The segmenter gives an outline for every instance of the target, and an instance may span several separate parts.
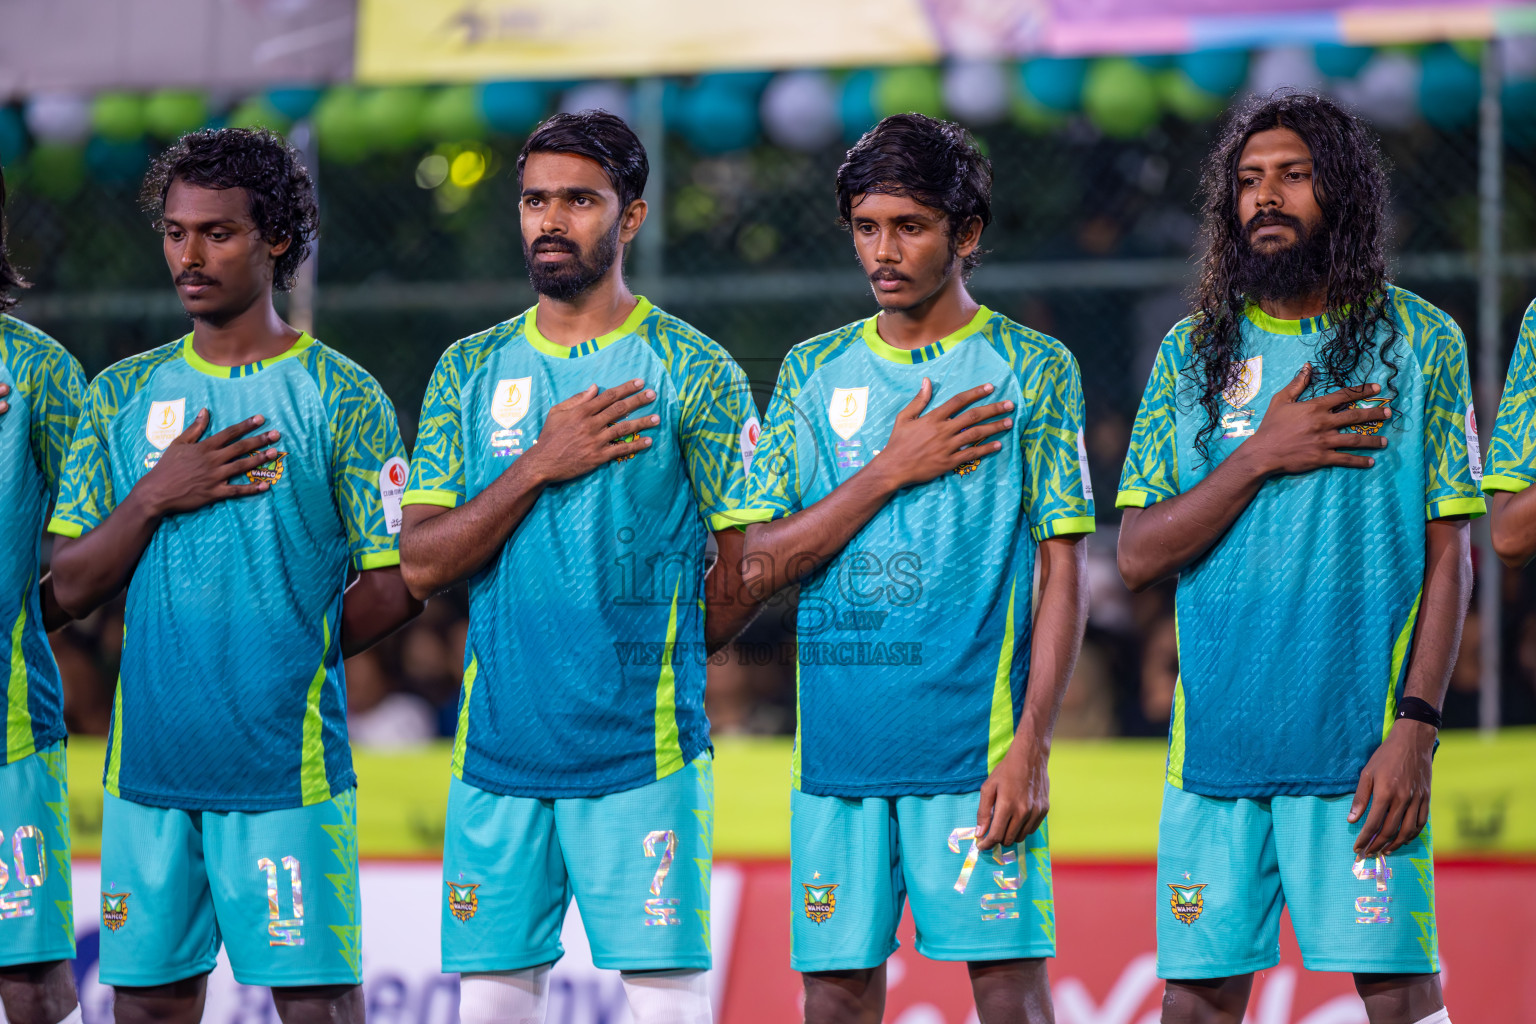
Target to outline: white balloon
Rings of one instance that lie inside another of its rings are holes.
[[[580,84],[561,95],[559,108],[561,112],[573,113],[593,109],[605,110],[628,122],[632,121],[632,103],[629,90],[620,83],[611,81],[600,81]]]
[[[24,110],[24,118],[30,132],[41,141],[57,143],[78,143],[86,141],[92,133],[92,121],[90,104],[84,97],[65,93],[38,93],[29,99]]]
[[[1322,86],[1324,79],[1317,67],[1310,47],[1288,46],[1264,50],[1253,59],[1249,81],[1249,90],[1259,96],[1267,96],[1283,86],[1299,90],[1316,90]]]
[[[1527,81],[1536,79],[1536,36],[1515,36],[1498,40],[1499,53],[1504,79],[1508,81]]]
[[[1377,53],[1365,66],[1355,80],[1339,82],[1335,90],[1338,98],[1361,116],[1381,127],[1392,129],[1404,128],[1413,123],[1418,114],[1418,98],[1421,69],[1417,60],[1403,53]]]
[[[829,76],[819,71],[796,71],[775,76],[764,91],[760,106],[760,114],[766,135],[775,144],[800,151],[815,151],[837,140],[842,130],[841,119],[838,108],[838,93]]]
[[[942,85],[946,108],[962,121],[975,124],[991,123],[1002,119],[1009,111],[1010,86],[1008,73],[999,62],[975,60],[953,63],[945,70]]]

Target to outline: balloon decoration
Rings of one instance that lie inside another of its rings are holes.
[[[600,81],[577,85],[561,95],[559,107],[562,112],[576,112],[592,109],[605,110],[629,122],[632,116],[630,91],[621,83],[609,81]]]
[[[1336,92],[1342,101],[1364,117],[1382,127],[1393,129],[1406,128],[1415,118],[1419,88],[1420,70],[1419,63],[1407,53],[1385,51],[1375,54],[1354,81],[1341,82]]]
[[[1436,46],[1425,52],[1420,65],[1419,109],[1426,122],[1441,130],[1452,130],[1464,127],[1475,120],[1481,91],[1481,70],[1466,60],[1460,53],[1448,46]]]
[[[1373,54],[1372,48],[1366,47],[1326,43],[1317,45],[1314,49],[1314,59],[1316,67],[1322,74],[1332,78],[1353,78],[1362,70]]]
[[[91,123],[96,135],[109,141],[120,142],[130,142],[142,137],[146,128],[143,100],[137,94],[112,92],[98,95],[91,107]]]
[[[24,154],[26,145],[26,129],[21,114],[11,106],[0,106],[0,165],[11,165]]]
[[[90,140],[85,149],[85,164],[97,180],[129,186],[139,181],[149,164],[150,154],[149,145],[142,139],[118,141],[99,136]]]
[[[322,156],[344,163],[356,163],[366,157],[370,144],[362,110],[362,101],[358,90],[350,86],[329,90],[313,110],[313,120]]]
[[[28,163],[28,189],[53,200],[66,201],[74,197],[83,187],[87,177],[83,146],[52,141],[39,142],[31,154]]]
[[[174,139],[204,126],[209,121],[209,110],[206,98],[199,92],[183,90],[165,90],[154,94],[142,105],[143,123],[151,135],[164,140]]]
[[[1029,61],[1020,66],[1024,92],[1039,106],[1056,112],[1071,112],[1079,109],[1089,65],[1087,60],[1080,58],[1037,58]]]
[[[838,139],[843,127],[838,107],[838,90],[828,75],[817,71],[796,71],[776,76],[764,91],[759,110],[766,136],[776,145],[804,152],[812,152],[830,145]]]
[[[1129,138],[1141,135],[1156,122],[1159,115],[1159,102],[1151,73],[1139,63],[1122,58],[1113,58],[1095,62],[1088,72],[1083,91],[1083,107],[1090,121],[1109,137]]]
[[[71,94],[40,93],[31,97],[24,108],[24,117],[28,130],[40,143],[75,144],[82,143],[90,137],[92,126],[91,106],[87,100]]]
[[[945,112],[943,93],[938,73],[934,68],[913,66],[887,70],[878,74],[875,83],[873,97],[875,109],[881,117],[899,113],[914,112],[934,116],[942,116]]]
[[[1505,140],[1512,146],[1527,151],[1536,149],[1536,80],[1506,82],[1501,91],[1501,97],[1504,115],[1503,123]]]
[[[1210,49],[1179,55],[1175,63],[1192,85],[1207,95],[1217,97],[1227,97],[1239,88],[1248,77],[1249,59],[1247,51],[1239,49]]]
[[[482,112],[481,99],[474,86],[462,85],[441,89],[427,99],[420,113],[420,125],[422,133],[429,140],[445,142],[482,140],[488,132],[488,123]]]
[[[679,131],[696,152],[714,155],[750,147],[758,138],[758,109],[761,78],[754,74],[712,74],[700,76],[681,96]]]
[[[1323,87],[1324,81],[1310,48],[1297,46],[1285,46],[1264,50],[1254,56],[1248,86],[1250,91],[1259,96],[1267,96],[1281,88],[1293,88],[1299,90],[1315,90]]]
[[[1223,96],[1212,94],[1195,83],[1186,71],[1178,68],[1172,68],[1158,73],[1155,77],[1157,95],[1163,106],[1180,118],[1195,122],[1205,121],[1215,117],[1226,107],[1227,101]]]
[[[990,61],[961,61],[951,65],[945,70],[942,82],[942,93],[944,104],[949,113],[968,124],[983,125],[1000,121],[1008,115],[1011,99],[1009,74],[1001,63]]]
[[[844,81],[839,101],[839,110],[845,142],[854,142],[879,120],[875,104],[876,73],[867,69],[851,72]]]
[[[324,94],[319,88],[307,87],[285,87],[269,90],[265,98],[272,108],[290,121],[297,121],[310,115]]]
[[[291,125],[290,120],[274,107],[266,96],[253,96],[236,106],[228,115],[225,122],[227,126],[241,128],[265,128],[281,133],[287,132]]]
[[[478,89],[479,114],[491,130],[504,134],[518,136],[528,133],[544,116],[548,107],[548,95],[542,86],[530,82],[505,81],[488,83]]]

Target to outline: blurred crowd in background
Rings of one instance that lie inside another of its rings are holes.
[[[730,126],[720,110],[772,111],[779,78],[722,75],[698,81],[523,91],[522,133],[473,117],[429,123],[369,139],[327,124],[326,97],[310,96],[313,117],[279,125],[303,143],[320,185],[322,220],[314,289],[300,298],[318,336],[365,365],[395,401],[407,445],[413,441],[421,394],[438,355],[454,340],[516,314],[534,301],[523,274],[513,165],[526,128],[550,110],[603,100],[635,116],[652,154],[651,215],[628,261],[634,287],[721,342],[744,367],[763,408],[789,346],[875,309],[834,209],[832,179],[847,145],[890,104],[963,119],[995,163],[994,216],[972,293],[998,311],[1064,341],[1081,363],[1088,417],[1087,446],[1099,522],[1090,550],[1093,612],[1057,735],[1076,737],[1165,735],[1178,667],[1171,583],[1132,596],[1116,572],[1114,492],[1138,401],[1160,338],[1186,311],[1197,225],[1196,184],[1225,96],[1187,104],[1186,69],[1163,57],[1113,64],[1117,100],[1094,109],[1094,67],[1078,68],[1074,93],[1051,109],[1028,71],[1062,63],[1027,62],[993,110],[959,104],[939,68],[859,84],[858,73],[821,75],[840,102],[830,128],[811,138],[786,138],[769,123]],[[98,104],[98,135],[75,149],[20,133],[20,105],[9,107],[15,138],[0,145],[9,184],[12,255],[35,285],[17,311],[74,350],[89,373],[186,331],[153,231],[136,205],[137,181],[160,137],[146,107],[119,96]],[[1232,96],[1293,84],[1325,90],[1354,104],[1378,127],[1395,183],[1395,280],[1449,312],[1475,339],[1478,220],[1477,46],[1390,47],[1385,49],[1286,47],[1240,55]],[[346,665],[353,742],[395,748],[453,734],[465,642],[467,601],[461,590],[436,597],[417,623]],[[791,734],[794,730],[793,593],[781,594],[709,672],[708,711],[718,733]],[[1507,98],[1502,200],[1504,276],[1499,377],[1536,282],[1536,104],[1507,91],[1536,83],[1536,46],[1530,38],[1506,44]],[[122,631],[120,603],[55,635],[72,730],[106,734]],[[1536,589],[1521,572],[1503,574],[1502,723],[1536,723]],[[1477,725],[1480,621],[1474,601],[1444,714],[1448,726]],[[411,106],[394,93],[389,111],[459,110],[473,96],[442,90]],[[1111,116],[1140,94],[1158,97],[1124,125]],[[205,102],[198,117],[256,118],[248,103],[220,116]],[[1493,423],[1492,395],[1478,395],[1484,431]]]

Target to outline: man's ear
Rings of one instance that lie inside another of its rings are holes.
[[[291,246],[292,242],[292,238],[285,238],[271,245],[271,255],[275,258],[284,254]]]
[[[647,215],[649,205],[642,199],[637,199],[630,202],[621,215],[619,241],[627,246],[636,236]]]
[[[978,248],[983,228],[982,219],[978,216],[973,216],[957,231],[955,253],[962,259],[969,256]]]

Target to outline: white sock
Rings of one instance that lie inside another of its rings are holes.
[[[58,1024],[83,1024],[83,1018],[81,1006],[77,1003],[77,1006],[64,1018]]]
[[[534,967],[503,972],[469,973],[461,975],[459,1009],[461,1024],[544,1024],[548,996],[550,963]]]
[[[635,1024],[712,1024],[713,1019],[706,972],[701,970],[674,970],[646,972],[622,972],[621,977]]]
[[[1415,1023],[1417,1024],[1451,1024],[1447,1009],[1443,1008]]]

